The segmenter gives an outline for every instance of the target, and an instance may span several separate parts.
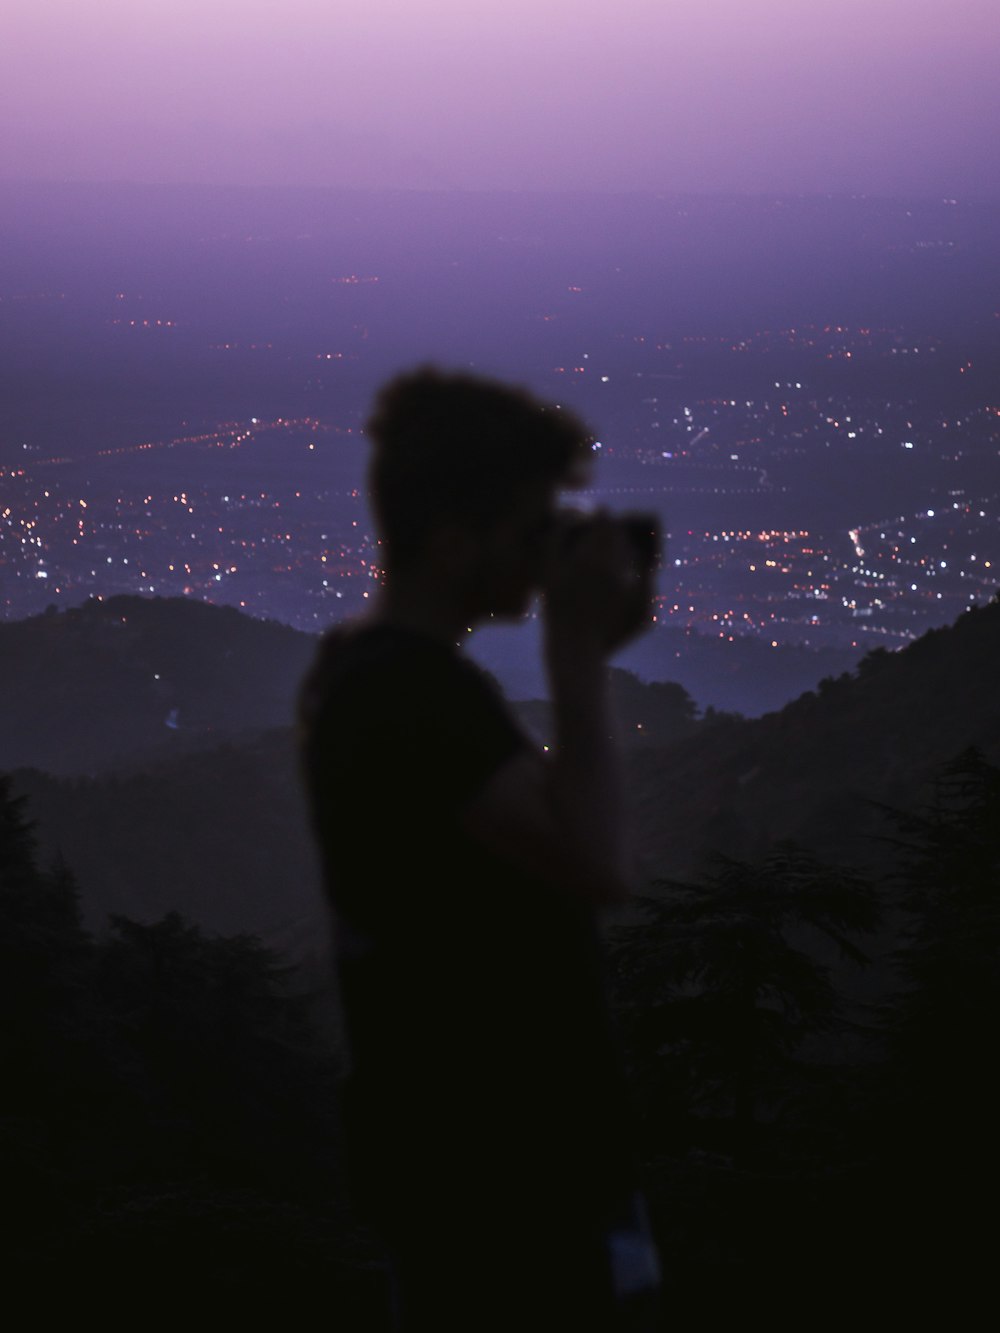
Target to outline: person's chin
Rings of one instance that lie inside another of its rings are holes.
[[[492,620],[505,622],[522,620],[530,609],[534,592],[530,589],[495,598],[489,616]]]

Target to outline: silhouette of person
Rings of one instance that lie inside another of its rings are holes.
[[[328,633],[301,696],[305,774],[335,920],[339,976],[351,1057],[346,1112],[355,1193],[383,1233],[392,1260],[397,1328],[437,1330],[619,1328],[626,1294],[653,1286],[655,1257],[638,1222],[627,1104],[609,1024],[596,926],[596,909],[625,900],[621,800],[607,695],[606,658],[647,626],[651,605],[651,572],[620,522],[603,515],[572,520],[556,508],[557,491],[583,482],[592,453],[589,434],[572,414],[490,380],[425,367],[384,387],[367,430],[373,449],[368,476],[385,569],[371,614]],[[547,755],[522,731],[494,683],[457,646],[470,628],[492,617],[520,618],[540,592],[557,744]]]

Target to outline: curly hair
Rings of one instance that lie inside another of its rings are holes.
[[[528,483],[540,481],[565,486],[579,485],[587,473],[593,437],[577,416],[557,405],[543,403],[524,390],[465,372],[446,373],[428,365],[393,379],[380,391],[366,429],[373,446],[368,475],[373,508],[390,561],[398,568],[419,553],[428,535],[450,521],[486,525],[503,515]]]

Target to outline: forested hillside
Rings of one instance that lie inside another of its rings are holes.
[[[4,725],[0,740],[0,771],[29,766],[64,775],[104,773],[191,751],[246,731],[290,725],[297,687],[315,649],[315,637],[273,622],[255,620],[234,610],[180,598],[146,598],[122,595],[103,600],[93,598],[76,608],[0,625],[0,696],[4,701]]]
[[[701,716],[681,688],[614,678],[621,718],[635,738],[628,765],[649,877],[630,912],[609,927],[611,989],[636,1100],[638,1147],[669,1283],[666,1322],[727,1322],[765,1306],[774,1329],[874,1316],[875,1302],[890,1301],[898,1318],[914,1318],[933,1294],[953,1302],[982,1295],[992,1272],[992,1241],[975,1203],[997,1185],[995,1030],[1000,1004],[1000,713],[995,691],[1000,605],[997,601],[896,654],[872,653],[857,669],[761,720]],[[96,1293],[109,1270],[121,1275],[101,1301],[119,1314],[164,1283],[183,1305],[213,1284],[233,1315],[248,1316],[261,1296],[281,1297],[295,1318],[320,1293],[344,1328],[384,1328],[385,1290],[378,1242],[350,1212],[339,1145],[339,1047],[321,974],[326,932],[288,725],[140,763],[137,747],[127,773],[68,778],[26,769],[0,781],[0,965],[5,1002],[2,1125],[16,1271],[33,1287],[57,1273],[73,1299]],[[526,709],[527,724],[545,736],[547,711]],[[924,1276],[901,1292],[894,1276],[905,1269]]]
[[[873,651],[852,672],[821,681],[818,687],[762,719],[730,720],[681,740],[667,752],[646,752],[633,757],[632,776],[640,847],[653,873],[687,872],[715,849],[751,856],[762,855],[775,840],[792,837],[836,861],[878,865],[881,858],[882,804],[910,805],[926,796],[936,769],[972,745],[994,760],[1000,759],[1000,601],[965,613],[952,627],[931,631],[900,652]]]

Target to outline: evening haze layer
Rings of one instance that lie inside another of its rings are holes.
[[[0,18],[0,179],[479,189],[557,189],[989,196],[1000,193],[1000,82],[994,77],[1000,10],[996,0],[670,0],[476,0],[288,0],[280,6],[251,0],[7,0]]]

